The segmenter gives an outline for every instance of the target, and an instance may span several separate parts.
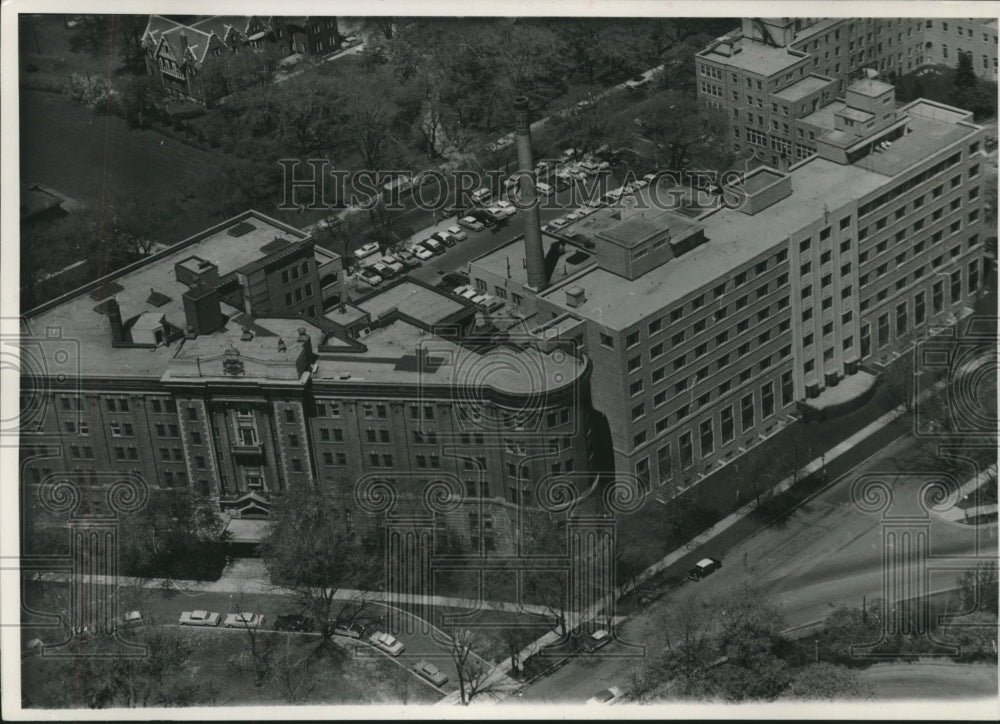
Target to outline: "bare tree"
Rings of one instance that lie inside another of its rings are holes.
[[[235,597],[234,605],[243,629],[246,634],[248,649],[253,666],[254,674],[254,688],[261,687],[268,672],[271,655],[271,651],[266,641],[261,639],[259,626],[253,625],[252,619],[247,618],[244,613],[250,613],[243,594],[239,593]],[[259,611],[259,603],[253,606],[254,611]]]
[[[463,705],[467,705],[478,696],[502,692],[507,689],[505,677],[491,676],[493,668],[473,651],[473,645],[477,642],[469,629],[452,630],[450,634],[451,641],[449,652],[458,672],[460,700]]]

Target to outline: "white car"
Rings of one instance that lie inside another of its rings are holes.
[[[227,615],[222,625],[227,628],[249,628],[258,629],[263,626],[264,618],[261,614],[257,614],[246,612],[240,613],[232,613]]]
[[[545,196],[550,196],[555,192],[553,188],[549,184],[542,182],[536,183],[536,190],[538,194]]]
[[[420,245],[415,245],[411,250],[414,255],[420,260],[425,261],[434,258],[434,253],[425,247]]]
[[[510,202],[506,200],[501,200],[497,202],[496,206],[500,208],[504,215],[508,217],[516,214],[517,210],[515,206]]]
[[[471,216],[466,216],[459,220],[459,224],[465,228],[474,231],[482,231],[485,227],[482,222]]]
[[[565,226],[569,223],[566,218],[560,217],[549,222],[549,226],[557,228],[561,228]]]
[[[127,612],[124,615],[122,621],[123,626],[128,627],[140,625],[143,621],[143,618],[141,612],[136,610]]]
[[[380,262],[392,270],[393,273],[398,274],[405,272],[405,266],[392,255],[385,255],[381,257]]]
[[[579,212],[571,212],[565,215],[565,219],[571,222],[576,221],[583,217],[583,214]]]
[[[369,639],[372,645],[380,649],[393,656],[397,656],[402,653],[405,648],[403,644],[391,635],[387,633],[376,631]]]
[[[490,190],[485,187],[481,187],[476,191],[472,193],[472,200],[477,203],[482,203],[486,201],[490,198],[492,194]]]
[[[216,627],[220,621],[220,614],[203,610],[183,611],[178,621],[179,625],[202,626]]]
[[[468,238],[466,232],[458,226],[449,226],[446,230],[450,235],[458,241],[463,241]]]
[[[370,242],[353,251],[354,256],[359,260],[364,259],[379,252],[379,244],[376,242]]]
[[[623,693],[619,687],[613,686],[604,690],[587,700],[586,704],[610,705],[615,703],[622,697]]]

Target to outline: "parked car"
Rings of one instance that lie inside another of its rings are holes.
[[[504,301],[498,298],[490,296],[490,298],[484,302],[481,303],[482,308],[489,313],[494,313],[504,308],[505,304]]]
[[[204,610],[196,610],[182,612],[178,621],[179,625],[202,626],[207,626],[211,627],[218,626],[221,614]]]
[[[464,231],[458,226],[451,226],[446,229],[447,233],[460,242],[466,240],[468,237],[465,231]]]
[[[420,261],[411,250],[404,249],[394,253],[395,258],[403,265],[407,268],[411,269],[420,267],[422,265]]]
[[[353,251],[354,256],[359,260],[364,259],[379,252],[379,244],[376,242],[370,242]]]
[[[300,615],[281,615],[277,617],[274,626],[275,630],[283,631],[306,632],[311,632],[316,630],[316,622],[313,618]]]
[[[569,223],[566,218],[560,217],[549,222],[549,226],[556,228],[561,228],[565,226]]]
[[[431,237],[420,242],[420,244],[433,253],[437,255],[442,254],[446,251],[446,247],[436,240]]]
[[[399,274],[404,272],[406,267],[401,261],[394,256],[386,254],[382,256],[379,262],[387,267],[395,274]]]
[[[449,677],[434,665],[424,660],[420,660],[414,667],[415,672],[429,681],[436,686],[440,687],[449,681]]]
[[[639,75],[632,78],[625,83],[626,89],[632,90],[636,90],[645,86],[652,82],[658,70],[654,68],[646,71]]]
[[[387,633],[377,631],[371,635],[369,640],[372,645],[388,653],[393,656],[397,656],[404,651],[405,646],[391,635]]]
[[[364,628],[362,625],[355,623],[336,625],[333,630],[334,635],[342,636],[354,639],[360,639],[364,633]]]
[[[412,253],[418,260],[425,261],[432,259],[435,254],[427,247],[419,244],[412,247]]]
[[[137,626],[143,624],[143,617],[141,612],[137,610],[131,611],[125,613],[122,619],[122,627],[128,627]]]
[[[473,216],[466,216],[459,220],[459,225],[471,231],[482,231],[486,226]]]
[[[608,630],[600,629],[589,633],[584,632],[579,636],[580,644],[587,652],[592,653],[596,651],[611,642],[613,638]]]
[[[369,269],[378,275],[384,280],[392,278],[395,274],[392,268],[380,262],[375,262],[369,266]]]
[[[448,247],[454,246],[457,242],[449,233],[437,231],[432,234],[431,238]]]
[[[258,629],[263,626],[264,619],[263,615],[246,612],[240,613],[232,613],[227,615],[224,621],[223,626],[227,628],[249,628]]]
[[[341,49],[349,49],[357,46],[362,43],[362,39],[354,35],[350,35],[343,38],[341,42]]]
[[[358,275],[361,280],[373,286],[379,285],[383,281],[382,277],[370,268],[365,268],[360,271]]]
[[[536,183],[536,189],[537,193],[543,196],[551,196],[555,191],[552,186],[548,184],[543,182]]]
[[[698,561],[688,574],[688,579],[696,581],[712,573],[722,567],[722,562],[717,559],[708,557]]]
[[[490,215],[495,222],[501,222],[506,220],[508,216],[501,207],[497,206],[492,206],[484,210]]]
[[[474,202],[482,204],[488,201],[492,195],[492,192],[487,187],[482,187],[472,193],[471,197]]]
[[[618,701],[623,695],[623,691],[618,687],[613,686],[604,690],[587,700],[586,704],[611,705]]]
[[[517,209],[510,201],[504,200],[497,201],[496,206],[500,208],[505,216],[513,216],[517,213]]]
[[[477,209],[470,211],[469,216],[480,222],[486,228],[493,227],[499,223],[497,219],[485,209]]]

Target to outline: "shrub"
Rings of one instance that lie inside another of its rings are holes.
[[[71,102],[86,106],[92,110],[102,110],[106,109],[113,113],[118,109],[119,94],[110,81],[102,77],[75,73],[70,75],[63,88],[63,92]]]

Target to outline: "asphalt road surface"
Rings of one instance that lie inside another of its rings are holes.
[[[851,487],[858,476],[896,469],[892,461],[912,459],[908,437],[888,444],[781,522],[724,551],[724,568],[700,582],[685,582],[619,627],[619,640],[641,644],[652,639],[662,616],[671,607],[693,597],[715,602],[740,590],[747,581],[755,581],[783,608],[789,626],[800,626],[825,617],[838,604],[861,606],[863,596],[881,596],[883,514],[862,512],[852,500]],[[526,687],[508,701],[544,703],[582,703],[609,685],[626,686],[634,658],[620,658],[628,650],[616,641],[595,654],[572,659],[550,675]],[[935,565],[945,566],[957,556],[975,556],[996,546],[996,524],[977,528],[931,517],[927,520],[930,544],[930,587],[935,590],[952,587],[961,571],[949,570],[933,571]],[[886,475],[893,501],[888,515],[912,514],[919,509],[914,502],[928,478],[920,474]]]

